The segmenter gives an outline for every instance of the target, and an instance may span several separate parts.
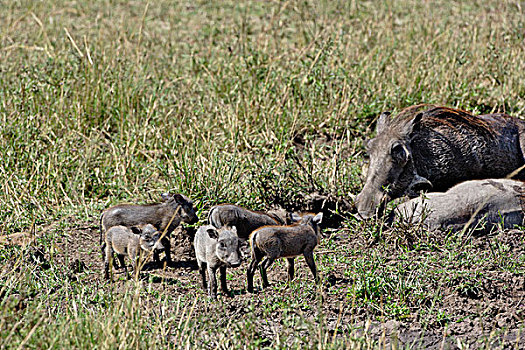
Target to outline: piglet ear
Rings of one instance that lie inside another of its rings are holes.
[[[291,213],[290,216],[292,222],[297,222],[301,221],[302,217],[296,213]]]
[[[323,214],[322,212],[321,212],[317,214],[312,220],[314,223],[319,224],[322,222]]]
[[[236,226],[232,226],[231,228],[231,232],[234,232],[232,233],[237,234],[237,230]]]
[[[207,229],[208,236],[213,239],[217,239],[218,237],[218,233],[216,229],[210,227],[210,228]]]
[[[174,194],[173,197],[177,203],[182,204],[184,203],[184,199],[182,195],[180,194]]]
[[[139,235],[143,234],[142,233],[142,232],[141,228],[140,228],[136,226],[133,226],[130,228],[133,233]]]

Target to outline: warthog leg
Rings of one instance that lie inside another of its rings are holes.
[[[206,275],[207,264],[198,260],[197,259],[199,271],[201,275],[202,281],[202,286],[205,291],[207,290]]]
[[[292,281],[294,277],[294,258],[287,258],[287,262],[288,278],[289,281]]]
[[[316,271],[316,266],[313,255],[313,251],[306,251],[303,253],[305,258],[306,262],[311,270],[315,280],[317,281],[318,280],[317,269]]]
[[[229,291],[227,287],[226,272],[226,266],[222,266],[219,268],[220,272],[220,276],[221,288],[224,294],[229,295]]]
[[[269,283],[267,277],[267,270],[275,260],[275,259],[268,257],[263,261],[263,262],[261,265],[261,275],[263,283],[263,287],[265,288],[269,286]]]

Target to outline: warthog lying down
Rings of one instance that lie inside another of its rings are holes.
[[[166,257],[166,264],[171,265],[171,257],[170,252],[171,246],[169,238],[170,233],[179,225],[181,221],[191,224],[196,223],[198,219],[191,199],[181,194],[170,194],[166,193],[162,195],[163,202],[159,203],[142,205],[123,204],[117,205],[107,209],[102,213],[100,221],[101,225],[101,241],[103,233],[113,226],[121,225],[128,227],[143,224],[153,224],[161,233],[168,227],[166,236],[162,240]],[[159,261],[158,252],[155,252],[155,260]]]
[[[208,223],[217,228],[236,226],[238,237],[244,240],[248,239],[250,234],[256,229],[263,226],[274,225],[284,225],[292,222],[290,214],[283,210],[271,210],[266,212],[256,211],[252,211],[236,205],[228,204],[223,204],[212,207],[208,215]]]
[[[394,118],[390,118],[389,113],[382,113],[377,123],[377,136],[369,141],[366,148],[370,158],[370,164],[365,185],[354,201],[361,218],[368,218],[374,215],[377,207],[392,199],[407,195],[414,197],[421,190],[443,191],[460,182],[468,180],[490,178],[503,178],[525,164],[525,121],[502,114],[497,114],[474,116],[462,110],[428,105],[417,105],[404,110]],[[524,179],[523,171],[515,178]]]
[[[111,227],[105,234],[104,240],[102,246],[104,265],[104,274],[106,279],[109,279],[109,273],[110,263],[113,257],[114,251],[117,255],[121,266],[124,267],[126,274],[128,274],[126,265],[124,261],[124,256],[129,256],[132,263],[134,275],[137,271],[138,261],[141,252],[150,252],[156,249],[162,249],[163,247],[160,241],[160,234],[153,225],[148,224],[144,225],[133,226],[130,228],[120,225]]]
[[[415,224],[420,223],[429,230],[449,230],[458,231],[464,229],[467,224],[469,228],[475,228],[479,231],[488,232],[498,225],[504,228],[511,228],[517,225],[523,225],[524,221],[525,189],[525,183],[516,180],[504,179],[485,179],[468,181],[458,184],[443,193],[428,193],[398,205],[393,211],[389,221],[398,220],[408,224]]]
[[[239,249],[239,241],[235,227],[218,229],[210,225],[199,227],[194,238],[194,245],[197,263],[202,277],[203,288],[208,289],[208,293],[211,298],[217,299],[217,291],[216,270],[220,268],[221,289],[227,295],[229,294],[226,281],[226,267],[238,267],[241,263],[241,259]],[[206,270],[208,273],[208,284],[206,284]]]
[[[300,217],[295,215],[295,220],[299,222],[295,224],[286,226],[266,226],[258,229],[253,232],[250,237],[250,243],[252,256],[252,260],[247,271],[247,288],[249,292],[253,292],[253,277],[257,267],[261,260],[266,256],[261,266],[261,275],[264,288],[269,285],[266,272],[269,266],[278,258],[287,258],[288,272],[288,279],[292,280],[294,276],[294,258],[299,255],[304,255],[306,261],[315,279],[317,280],[317,271],[313,255],[314,249],[320,241],[320,224],[324,213],[320,213],[316,215],[307,214]]]

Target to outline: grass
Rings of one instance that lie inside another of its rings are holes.
[[[525,5],[515,1],[294,1],[112,1],[74,2],[61,0],[43,1],[0,1],[0,217],[0,236],[31,232],[50,264],[45,268],[27,258],[36,255],[20,247],[7,245],[0,249],[0,345],[6,348],[130,348],[134,347],[293,348],[382,348],[390,338],[373,328],[390,320],[419,326],[429,334],[443,334],[441,328],[469,318],[478,323],[489,323],[509,310],[477,310],[493,295],[504,295],[508,280],[523,281],[524,253],[516,242],[502,236],[483,238],[436,237],[428,232],[399,230],[392,233],[381,232],[377,223],[357,223],[349,218],[322,243],[315,258],[324,280],[320,286],[311,285],[311,276],[301,261],[295,281],[284,282],[284,263],[271,268],[271,290],[211,303],[200,290],[197,273],[156,283],[119,282],[112,286],[100,280],[99,262],[85,260],[86,270],[73,276],[67,266],[78,257],[97,256],[98,246],[71,248],[71,237],[95,236],[99,211],[115,203],[155,201],[166,190],[182,192],[193,198],[201,218],[213,204],[231,202],[257,209],[278,205],[293,210],[307,207],[311,192],[349,199],[362,188],[365,158],[363,140],[373,135],[373,122],[382,110],[396,111],[422,101],[462,108],[476,113],[503,112],[522,118],[525,114]],[[245,275],[244,268],[228,272],[231,283],[242,291]],[[477,345],[488,348],[511,338],[496,332]],[[516,321],[501,324],[515,330],[523,319],[523,313],[508,311]],[[425,347],[424,338],[417,336],[403,346]],[[450,297],[459,298],[471,309],[449,304]],[[520,307],[517,299],[508,303],[500,307]],[[468,344],[468,339],[459,337],[456,344]]]

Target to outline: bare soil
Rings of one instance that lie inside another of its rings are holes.
[[[321,299],[313,295],[305,303],[320,306],[301,308],[298,312],[303,318],[315,320],[321,309],[328,332],[341,336],[354,336],[367,335],[388,347],[401,345],[413,348],[456,348],[462,344],[475,348],[482,346],[510,348],[525,348],[525,336],[523,328],[525,289],[525,280],[523,274],[503,272],[495,267],[485,266],[481,272],[474,266],[465,268],[479,273],[479,287],[458,289],[454,282],[442,285],[429,285],[428,288],[441,288],[436,294],[443,297],[435,306],[435,311],[424,315],[413,310],[410,317],[395,318],[383,317],[379,310],[369,307],[359,306],[359,302],[349,302],[344,292],[354,281],[346,277],[347,264],[336,264],[323,279]],[[65,234],[53,233],[58,253],[52,261],[67,267],[66,273],[81,283],[90,283],[95,287],[108,283],[103,280],[103,267],[99,245],[99,234],[95,217],[91,223],[78,223],[78,228]],[[173,267],[158,266],[152,262],[147,264],[142,273],[143,281],[150,280],[149,287],[174,296],[191,293],[205,299],[207,294],[202,288],[192,246],[192,231],[180,228],[171,236],[174,261]],[[259,313],[261,322],[257,327],[258,335],[265,340],[262,345],[270,345],[276,330],[282,329],[285,315],[277,308],[270,310],[258,308],[264,298],[278,298],[274,294],[259,288],[254,295],[247,293],[244,274],[248,264],[246,260],[240,268],[229,272],[234,275],[228,282],[234,297],[219,294],[220,308],[210,303],[198,304],[203,308],[202,313],[217,309],[229,318],[237,318],[248,312]],[[393,247],[389,249],[369,242],[344,229],[333,234],[329,239],[350,250],[357,249],[363,253],[375,250],[388,257],[387,264],[395,264],[404,250]],[[523,232],[516,230],[498,233],[497,239],[508,247],[515,258],[524,256]],[[294,298],[293,292],[285,283],[285,267],[274,265],[269,271],[269,282],[282,285],[282,297]],[[495,248],[491,244],[496,237],[474,237],[473,254]],[[309,284],[312,278],[302,258],[297,258],[297,278],[306,280]],[[126,282],[122,269],[114,271],[115,284],[124,286]],[[421,258],[421,251],[412,250],[407,253],[414,264]],[[35,263],[49,263],[37,248]],[[331,254],[321,245],[317,250],[317,254]],[[439,315],[452,315],[454,320],[440,319]],[[435,254],[437,259],[442,259],[440,251],[430,252],[425,254]],[[406,261],[406,250],[402,257]],[[464,283],[458,279],[457,284]]]

